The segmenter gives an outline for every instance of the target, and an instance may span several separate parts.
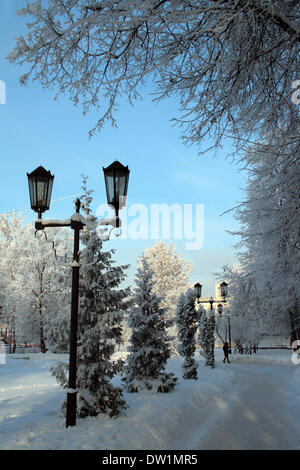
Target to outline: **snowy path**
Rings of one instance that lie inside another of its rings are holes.
[[[48,371],[61,358],[56,355],[32,355],[28,360],[9,357],[7,365],[0,366],[0,449],[66,449],[133,450],[138,449],[151,450],[252,449],[300,449],[300,367],[292,364],[290,351],[262,352],[254,356],[233,357],[231,364],[222,364],[222,351],[216,351],[216,368],[212,370],[205,367],[199,356],[199,380],[182,380],[182,360],[174,357],[169,363],[169,368],[179,379],[175,391],[169,394],[154,394],[150,392],[135,394],[124,393],[129,406],[126,415],[114,420],[104,415],[92,418],[79,419],[75,428],[65,429],[65,419],[59,410],[65,394]]]
[[[218,410],[211,428],[206,427],[204,437],[200,429],[201,439],[197,438],[197,429],[193,438],[192,449],[217,449],[221,450],[232,449],[255,449],[259,450],[270,449],[300,449],[300,396],[294,385],[295,371],[299,378],[299,371],[295,370],[295,366],[286,364],[264,364],[254,363],[243,364],[234,362],[229,365],[236,375],[236,379],[241,386],[236,392],[228,390],[228,400],[221,405]],[[191,446],[191,438],[189,437],[188,441]]]
[[[34,361],[18,360],[16,359],[11,361],[15,367],[7,370],[3,367],[2,372],[5,371],[5,375],[0,374],[0,448],[4,444],[4,448],[10,449],[17,448],[24,449],[31,448],[31,444],[35,439],[35,431],[41,420],[45,424],[37,432],[44,434],[46,442],[47,431],[57,427],[57,403],[62,398],[63,394],[57,385],[55,379],[49,374],[49,365],[39,368],[37,374],[37,369],[31,366],[30,362],[34,363],[39,361]],[[7,448],[5,445],[8,442]]]

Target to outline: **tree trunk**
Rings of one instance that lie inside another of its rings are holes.
[[[290,340],[292,345],[294,341],[299,341],[300,339],[300,329],[299,318],[298,305],[297,300],[295,300],[294,309],[289,309],[290,322],[291,326]]]

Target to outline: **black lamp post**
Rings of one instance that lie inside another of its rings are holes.
[[[77,344],[78,309],[79,287],[79,271],[80,267],[79,260],[80,231],[87,225],[92,225],[80,213],[81,202],[77,198],[75,202],[76,211],[70,219],[63,221],[46,221],[42,220],[42,213],[49,209],[54,177],[51,173],[40,166],[29,175],[27,172],[31,204],[32,209],[38,213],[39,220],[35,224],[36,230],[42,230],[48,227],[71,227],[74,231],[74,244],[72,268],[71,318],[70,335],[69,378],[67,397],[66,426],[67,427],[76,425],[76,400]],[[107,193],[108,203],[115,207],[117,220],[121,199],[122,207],[125,206],[128,184],[129,169],[118,162],[115,162],[105,169],[103,168]]]
[[[226,303],[226,298],[228,294],[228,286],[226,282],[222,282],[220,285],[220,290],[222,298],[223,296],[222,300],[216,300],[211,297],[209,300],[201,300],[202,286],[201,284],[197,283],[194,286],[194,290],[195,288],[197,298],[199,303],[210,303],[210,309],[212,312],[214,302],[220,302]],[[223,304],[219,303],[217,307],[217,310],[220,317],[221,317],[223,310]],[[230,336],[230,322],[229,324],[229,338]],[[222,340],[223,342],[223,340],[216,329],[218,335],[219,335]],[[231,346],[231,339],[229,339],[230,344]]]
[[[220,285],[221,296],[222,296],[224,300],[225,298],[228,294],[228,286],[226,282],[222,282]],[[228,335],[229,346],[231,349],[231,330],[230,317],[228,313],[227,315]],[[220,317],[222,314],[222,309],[220,313]]]
[[[231,328],[230,315],[228,310],[227,314],[224,315],[227,316],[227,325],[228,337],[229,345],[231,348]]]
[[[228,333],[229,345],[231,349],[231,329],[230,316],[228,311]]]
[[[227,316],[227,325],[228,337],[229,345],[231,348],[231,327],[229,311],[223,316]],[[220,319],[222,316],[223,310],[223,306],[220,304],[218,304],[218,307],[217,307]],[[226,335],[227,337],[227,334]]]

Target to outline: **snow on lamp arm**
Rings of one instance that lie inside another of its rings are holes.
[[[71,319],[70,338],[69,373],[69,380],[67,394],[66,427],[72,426],[76,425],[76,406],[77,344],[78,310],[79,288],[79,271],[80,267],[79,258],[80,232],[84,227],[92,229],[97,229],[97,223],[101,228],[112,224],[113,227],[120,227],[120,221],[118,215],[119,209],[125,205],[128,185],[129,169],[118,162],[114,162],[108,168],[103,168],[105,180],[108,203],[115,208],[115,217],[108,219],[104,219],[99,222],[96,218],[90,216],[84,217],[80,214],[81,201],[77,198],[75,202],[76,211],[69,219],[63,220],[42,220],[42,213],[50,209],[50,205],[54,176],[48,171],[41,166],[29,174],[27,173],[29,188],[31,207],[34,211],[38,213],[38,219],[35,223],[36,232],[44,229],[48,227],[71,227],[74,231],[74,243],[72,269]],[[100,240],[108,240],[111,232],[103,238],[103,232]]]

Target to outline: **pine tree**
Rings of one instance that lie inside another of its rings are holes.
[[[112,252],[102,252],[102,243],[97,237],[95,229],[83,230],[81,241],[84,248],[80,256],[80,288],[78,334],[77,377],[77,387],[78,391],[77,412],[80,417],[95,416],[101,413],[108,413],[112,418],[122,413],[127,406],[122,394],[122,388],[113,385],[110,380],[121,371],[123,364],[122,360],[113,361],[111,357],[115,350],[115,346],[121,344],[123,312],[128,308],[126,300],[129,294],[129,289],[117,289],[119,285],[125,278],[124,271],[128,266],[117,267],[112,265]],[[86,177],[83,181],[84,194],[83,198],[83,205],[88,221],[95,221],[95,218],[91,215],[90,204],[92,200],[91,191],[86,190]],[[61,364],[53,371],[59,382],[67,388],[66,373],[67,366]]]
[[[177,308],[176,322],[178,327],[178,336],[181,343],[179,347],[179,354],[184,357],[183,370],[183,378],[188,379],[197,379],[197,364],[194,358],[195,350],[195,336],[198,324],[198,319],[199,315],[195,307],[196,295],[194,289],[189,289],[186,294],[181,294],[178,301]]]
[[[214,335],[215,331],[215,313],[213,309],[209,315],[204,311],[201,319],[199,333],[199,343],[202,348],[205,359],[206,360],[205,365],[214,369],[215,365],[215,358],[214,353],[215,339]]]
[[[159,304],[159,299],[153,291],[154,274],[143,256],[137,273],[136,286],[134,300],[134,306],[130,312],[129,326],[132,330],[130,353],[125,371],[124,380],[127,391],[132,392],[137,392],[144,389],[151,390],[158,392],[168,392],[174,389],[177,379],[174,374],[164,372],[168,358],[170,357],[170,342],[171,338],[167,336],[166,329],[167,324],[164,318],[164,311]]]

